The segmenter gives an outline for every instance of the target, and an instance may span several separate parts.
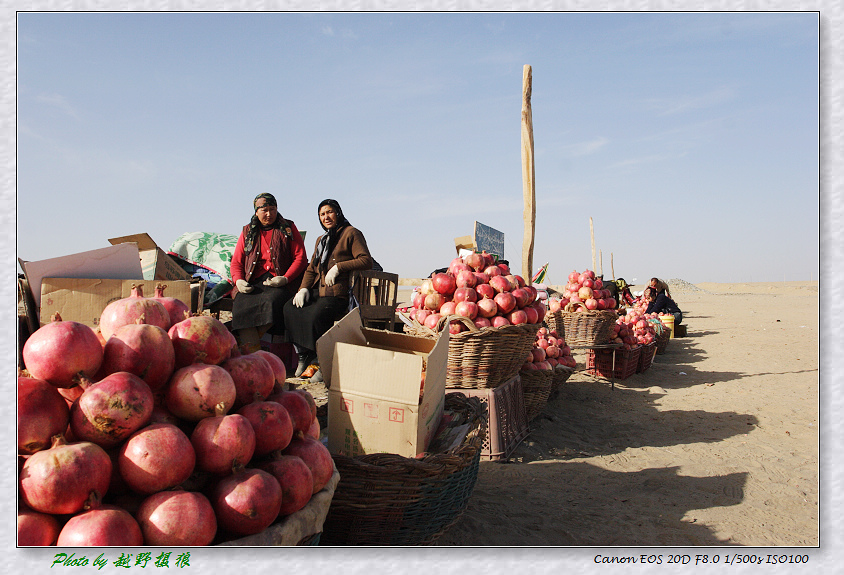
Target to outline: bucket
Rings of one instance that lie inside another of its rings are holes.
[[[673,339],[675,336],[675,331],[674,326],[675,316],[668,314],[664,315],[660,315],[659,318],[666,328],[670,329],[670,334],[669,339]]]

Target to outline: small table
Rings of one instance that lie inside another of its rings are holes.
[[[614,376],[616,356],[616,350],[624,345],[620,343],[612,343],[608,344],[582,345],[569,345],[570,349],[586,349],[590,350],[607,349],[612,349],[612,366],[609,379],[611,384],[611,389],[614,389]],[[605,379],[600,376],[589,374],[592,377],[596,379]]]

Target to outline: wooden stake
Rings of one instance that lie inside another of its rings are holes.
[[[600,273],[597,275],[599,275],[602,277],[603,277],[602,258],[602,253],[600,249],[599,251],[599,265]]]
[[[614,282],[616,279],[616,277],[614,271],[614,267],[613,254],[611,251],[611,268],[613,280]]]
[[[596,260],[595,247],[594,234],[593,221],[592,217],[589,218],[590,226],[591,247],[592,261],[592,266],[591,268],[594,272],[596,269]]]
[[[532,277],[533,252],[535,235],[535,215],[534,148],[531,103],[532,81],[532,67],[526,64],[523,69],[523,89],[521,131],[521,145],[524,209],[523,213],[524,227],[522,262],[522,276],[529,285]]]

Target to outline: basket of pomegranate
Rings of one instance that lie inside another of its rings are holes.
[[[593,271],[588,269],[581,273],[574,271],[569,274],[569,280],[562,298],[551,297],[548,301],[548,311],[544,320],[549,329],[555,330],[571,345],[581,346],[600,345],[608,343],[611,338],[612,325],[618,316],[615,310],[617,304],[610,291],[603,288],[602,279],[596,278]]]
[[[552,391],[566,382],[575,370],[577,363],[564,339],[558,335],[557,331],[543,326],[538,329],[531,355],[522,367],[522,371],[529,370],[539,362],[546,361],[553,371],[552,384]]]
[[[318,537],[339,477],[328,451],[318,439],[320,432],[313,398],[303,390],[285,391],[286,370],[281,359],[263,351],[242,356],[232,335],[219,320],[209,315],[169,317],[164,303],[137,293],[109,304],[103,312],[99,334],[85,324],[56,318],[35,331],[24,343],[18,381],[18,432],[19,478],[18,546],[203,546],[215,544],[292,545]]]
[[[412,297],[412,306],[409,315],[412,325],[406,327],[405,332],[418,336],[435,337],[447,328],[450,334],[446,382],[448,388],[493,388],[506,382],[515,375],[532,347],[536,332],[544,318],[546,310],[545,305],[537,300],[537,291],[527,284],[521,276],[512,274],[506,264],[496,264],[490,255],[483,253],[473,253],[453,260],[446,272],[434,273],[419,286]]]
[[[336,454],[332,455],[341,477],[325,522],[320,543],[327,545],[375,545],[404,546],[430,544],[456,522],[465,509],[476,482],[482,448],[487,429],[486,409],[478,398],[455,392],[445,395],[445,411],[451,413],[452,425],[467,425],[468,432],[457,446],[444,452],[428,452],[414,458],[384,453],[365,454],[352,457]]]

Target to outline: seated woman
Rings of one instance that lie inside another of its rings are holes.
[[[658,293],[656,288],[650,287],[645,289],[643,296],[648,303],[645,313],[669,313],[675,316],[675,325],[679,325],[682,321],[682,312],[674,301],[664,293]]]
[[[254,213],[249,224],[244,227],[238,239],[230,266],[232,278],[236,286],[232,308],[232,328],[243,353],[251,353],[260,349],[260,338],[267,332],[281,336],[284,332],[283,307],[295,294],[307,264],[307,260],[303,238],[293,222],[285,219],[278,213],[276,200],[269,192],[258,195],[253,201]]]
[[[350,275],[354,270],[372,270],[373,261],[362,233],[348,222],[336,200],[327,199],[319,204],[318,213],[320,223],[326,233],[317,239],[314,252],[303,276],[300,289],[284,307],[285,339],[296,346],[300,359],[294,376],[299,377],[313,363],[317,362],[316,341],[339,319],[347,313],[349,306]],[[314,382],[322,381],[322,373],[318,371],[309,379]]]

